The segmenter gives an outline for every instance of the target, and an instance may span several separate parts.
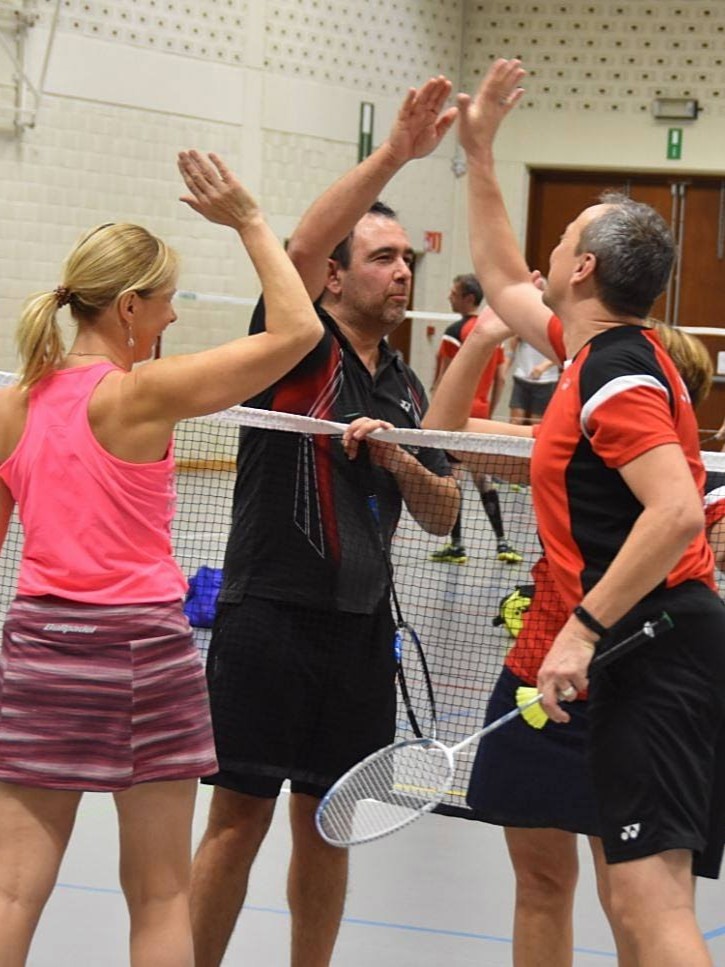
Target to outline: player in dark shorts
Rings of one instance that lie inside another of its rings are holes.
[[[208,676],[219,765],[207,828],[195,860],[192,881],[192,913],[197,967],[219,965],[242,906],[252,863],[266,834],[283,780],[291,780],[292,857],[287,888],[292,920],[292,961],[298,965],[329,963],[343,910],[347,878],[347,853],[323,842],[313,822],[319,799],[342,772],[367,753],[393,739],[395,723],[394,651],[388,576],[367,496],[376,493],[383,539],[388,548],[404,501],[410,514],[429,532],[447,534],[459,509],[459,491],[441,452],[412,452],[368,437],[379,426],[417,427],[427,404],[421,382],[383,339],[403,320],[410,294],[413,251],[408,237],[390,209],[373,202],[388,180],[407,161],[431,152],[453,121],[453,112],[441,112],[451,84],[439,77],[407,97],[386,143],[315,201],[291,239],[288,251],[317,305],[325,331],[321,341],[299,366],[267,393],[251,401],[254,405],[350,423],[343,441],[256,430],[242,431],[233,515],[220,608],[209,653]],[[358,445],[366,438],[370,465],[359,464]],[[261,305],[253,318],[253,332],[265,328]]]
[[[515,961],[525,967],[539,963],[542,949],[552,967],[564,967],[571,963],[573,943],[573,908],[579,867],[577,834],[588,835],[594,861],[600,900],[608,908],[608,884],[595,791],[589,763],[589,729],[586,693],[565,706],[571,719],[567,724],[549,722],[540,730],[532,728],[523,716],[479,744],[470,779],[467,800],[477,819],[505,827],[506,842],[516,879],[513,943]],[[517,692],[523,686],[534,686],[546,653],[570,615],[554,584],[545,556],[532,567],[533,595],[486,707],[485,724],[491,723],[517,705]],[[440,385],[423,425],[432,429],[509,433],[507,425],[468,421],[465,396],[471,391],[487,349],[485,327],[479,327],[481,333],[461,352]],[[696,408],[710,391],[714,367],[702,342],[682,331],[652,320],[658,338],[673,359]],[[721,560],[724,546],[719,534],[725,514],[725,498],[716,490],[706,495],[706,520],[709,540]],[[492,349],[496,338],[494,333],[487,340]]]
[[[653,302],[666,287],[674,257],[674,242],[665,221],[649,207],[612,193],[581,213],[566,229],[551,255],[544,296],[533,286],[506,213],[494,169],[492,144],[499,124],[521,97],[519,61],[496,61],[473,99],[459,97],[461,143],[467,155],[474,264],[492,307],[516,333],[545,354],[567,362],[538,432],[532,462],[532,491],[540,535],[554,581],[570,615],[539,670],[538,685],[544,693],[543,706],[554,722],[569,721],[557,699],[569,699],[586,688],[588,667],[594,653],[666,609],[676,625],[653,648],[635,650],[592,679],[589,702],[591,763],[607,866],[611,922],[619,948],[638,962],[705,967],[711,961],[695,917],[692,874],[718,876],[725,834],[725,804],[722,799],[725,758],[725,607],[715,591],[713,555],[704,534],[703,491],[705,475],[700,458],[697,424],[687,391],[670,357],[645,323]]]

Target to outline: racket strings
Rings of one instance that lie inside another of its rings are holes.
[[[325,801],[318,817],[319,830],[328,842],[343,844],[362,843],[400,829],[437,805],[450,789],[453,778],[453,761],[447,749],[438,743],[423,741],[417,743],[390,747],[370,757],[349,773],[333,788]]]

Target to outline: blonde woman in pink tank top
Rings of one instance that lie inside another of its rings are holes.
[[[302,282],[250,196],[220,158],[191,151],[179,154],[179,168],[189,191],[181,200],[208,220],[234,228],[251,257],[262,284],[267,313],[267,330],[200,353],[154,360],[135,370],[134,363],[151,359],[158,338],[177,318],[172,304],[177,278],[177,256],[160,240],[136,224],[104,225],[87,234],[70,253],[58,288],[29,299],[17,329],[22,371],[18,385],[0,390],[0,540],[4,540],[12,510],[17,503],[25,537],[16,598],[5,621],[0,668],[0,966],[25,965],[36,923],[52,890],[84,790],[112,791],[120,824],[121,880],[131,919],[131,963],[136,967],[192,967],[193,955],[188,909],[191,824],[197,777],[217,771],[204,676],[181,605],[187,583],[172,556],[169,530],[174,500],[172,430],[179,420],[213,412],[258,394],[297,364],[322,338],[322,328]],[[64,349],[56,314],[66,304],[78,328],[70,349]]]

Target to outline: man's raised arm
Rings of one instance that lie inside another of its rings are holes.
[[[409,161],[427,156],[436,148],[455,120],[457,112],[455,107],[442,110],[451,90],[451,82],[442,76],[428,80],[421,88],[408,91],[387,139],[367,158],[339,179],[316,200],[304,214],[289,243],[288,253],[302,278],[311,297],[315,299],[322,293],[328,273],[328,257],[338,243],[344,239],[377,199],[379,194],[395,174]]]
[[[499,125],[520,99],[524,91],[519,85],[525,73],[518,60],[498,60],[492,65],[474,97],[459,93],[458,99],[460,143],[467,156],[470,248],[476,275],[482,285],[488,303],[494,311],[513,331],[554,361],[557,357],[547,337],[547,326],[551,313],[542,303],[541,294],[531,280],[531,272],[524,259],[507,213],[495,172],[493,145]]]

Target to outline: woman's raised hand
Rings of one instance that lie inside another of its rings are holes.
[[[207,156],[195,150],[180,152],[177,160],[178,168],[191,194],[181,196],[180,200],[210,221],[232,227],[241,232],[247,227],[263,219],[256,202],[218,155],[211,153]]]

